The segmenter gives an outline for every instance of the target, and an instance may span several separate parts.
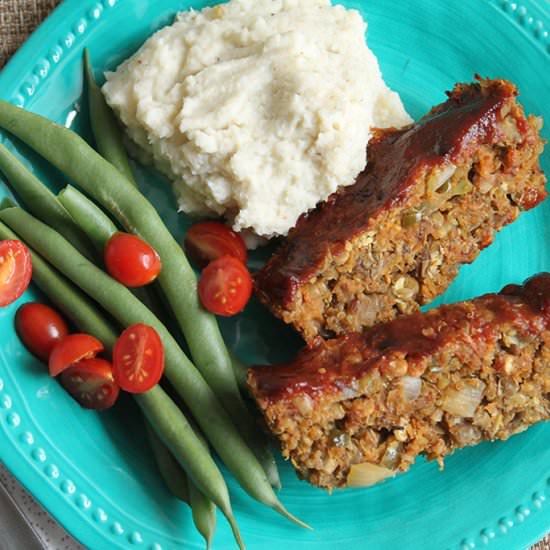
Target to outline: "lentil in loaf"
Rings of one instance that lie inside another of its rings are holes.
[[[509,285],[498,294],[490,294],[468,301],[402,317],[366,330],[326,341],[319,338],[288,365],[250,368],[248,375],[249,387],[270,429],[280,442],[284,458],[290,458],[299,476],[315,485],[328,488],[368,484],[408,469],[419,454],[440,461],[456,449],[488,440],[505,439],[550,416],[550,274],[545,273],[528,280],[523,286]]]
[[[544,144],[539,134],[541,120],[532,116],[527,117],[516,99],[517,89],[505,80],[482,80],[473,84],[458,84],[446,102],[436,107],[416,124],[400,130],[382,130],[369,142],[367,166],[354,185],[342,189],[301,219],[275,254],[255,277],[257,296],[276,316],[293,325],[309,342],[317,336],[330,337],[354,331],[413,312],[446,290],[462,264],[472,262],[483,248],[491,243],[497,231],[517,218],[521,211],[534,207],[546,197],[545,178],[538,163]]]

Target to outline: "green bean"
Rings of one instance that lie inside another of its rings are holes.
[[[19,208],[10,208],[0,212],[0,218],[51,263],[98,303],[125,327],[139,322],[147,324],[156,329],[164,343],[166,363],[165,374],[187,405],[221,458],[250,495],[300,525],[305,526],[301,521],[291,515],[278,500],[267,480],[261,467],[238,433],[213,393],[195,367],[181,350],[177,343],[164,326],[128,289],[121,285],[85,258],[60,235]]]
[[[84,69],[87,86],[88,102],[91,126],[97,148],[102,157],[111,163],[121,174],[125,176],[130,183],[137,185],[131,168],[123,142],[122,134],[116,118],[106,102],[102,92],[95,80],[89,57],[89,53],[86,48],[84,51]]]
[[[209,483],[197,484],[202,494],[208,499],[216,503],[230,523],[236,540],[241,548],[244,548],[237,525],[233,517],[226,485],[206,446],[195,433],[191,425],[187,421],[185,427],[180,421],[177,425],[174,419],[178,417],[185,418],[177,406],[169,398],[158,384],[154,389],[142,394],[138,394],[134,396],[149,422],[157,428],[160,437],[163,442],[170,450],[175,455],[186,453],[190,454],[196,458],[203,472],[210,470]],[[222,486],[225,490],[224,501],[220,502],[218,495]],[[191,470],[186,470],[190,477],[191,481],[197,481]],[[193,491],[190,486],[189,494],[193,508]],[[199,509],[196,517],[200,516]],[[202,520],[201,530],[204,526]]]
[[[191,481],[189,484],[189,493],[191,504],[193,517],[195,525],[206,541],[206,550],[210,548],[216,527],[216,510],[212,503]],[[194,429],[197,436],[201,441],[206,449],[208,449],[208,445],[204,438],[196,426],[190,421]]]
[[[216,526],[216,510],[211,501],[201,493],[201,491],[193,484],[192,480],[188,480],[188,492],[190,505],[192,509],[193,520],[197,529],[203,536],[207,545],[207,550],[210,546],[213,538]],[[208,445],[197,426],[190,419],[190,423],[194,430],[197,436],[202,442],[206,449],[208,449]],[[184,403],[183,404],[175,394],[174,401],[185,415],[190,414]]]
[[[184,502],[190,504],[189,492],[187,475],[156,433],[148,421],[145,421],[146,433],[160,474],[166,486],[172,495]]]
[[[172,452],[189,476],[197,485],[222,511],[230,523],[236,540],[240,548],[244,548],[232,511],[226,484],[219,470],[203,442],[196,434],[184,415],[162,389],[158,385],[148,392],[134,396],[142,411],[154,427],[161,439]],[[50,299],[79,329],[100,339],[108,350],[112,350],[117,337],[117,331],[98,311],[95,305],[67,280],[50,266],[35,250],[20,232],[15,233],[0,222],[0,239],[23,239],[29,247],[32,256],[33,270],[33,280]]]
[[[97,251],[103,252],[107,241],[119,230],[111,219],[94,203],[72,186],[68,186],[60,192],[57,198],[62,205],[76,221],[92,243]]]
[[[21,199],[28,210],[34,215],[61,233],[88,258],[93,258],[94,256],[89,243],[69,214],[58,201],[54,194],[9,151],[4,145],[0,144],[0,170],[6,177],[8,183]]]
[[[169,490],[178,498],[191,506],[194,525],[204,538],[209,549],[214,535],[216,524],[216,508],[212,501],[206,497],[200,492],[192,481],[187,479],[186,473],[181,468],[171,453],[154,431],[146,420],[145,424],[148,437],[158,468],[165,483]],[[194,431],[207,449],[207,444],[202,438],[200,432]]]
[[[205,539],[206,543],[206,549],[208,550],[211,546],[216,526],[216,509],[211,500],[204,496],[194,484],[190,482],[189,487],[189,493],[193,518],[195,526]]]
[[[196,487],[192,481],[188,480],[185,472],[181,468],[171,453],[160,439],[147,421],[145,423],[148,437],[159,471],[166,485],[172,494],[190,505],[195,526],[204,538],[208,549],[211,544],[215,530],[216,522],[216,509],[212,501],[204,496]]]

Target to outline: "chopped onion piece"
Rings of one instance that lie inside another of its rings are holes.
[[[353,380],[349,383],[344,383],[336,379],[335,384],[341,392],[341,399],[352,399],[356,397],[360,394],[359,388],[359,384],[357,380]]]
[[[396,467],[400,459],[403,446],[404,445],[400,442],[388,445],[388,446],[381,460],[381,464],[386,468],[390,468],[391,469]]]
[[[313,410],[313,402],[310,396],[306,394],[301,394],[294,397],[293,402],[294,405],[301,414],[305,416],[309,415]]]
[[[401,377],[401,385],[402,395],[404,400],[410,402],[416,400],[420,394],[422,385],[422,379],[419,377],[407,376]]]
[[[363,463],[357,464],[351,466],[347,479],[347,487],[366,487],[377,483],[389,477],[395,476],[396,472],[392,470],[370,463]]]
[[[454,164],[449,164],[438,171],[432,174],[429,180],[428,185],[430,191],[438,191],[451,179],[455,172],[457,168]]]
[[[456,416],[467,418],[473,417],[482,399],[483,392],[486,386],[481,380],[472,380],[470,384],[458,390],[452,388],[448,389],[442,403],[442,409],[447,412]]]

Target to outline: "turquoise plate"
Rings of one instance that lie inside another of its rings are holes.
[[[234,508],[249,549],[274,550],[284,546],[290,550],[383,549],[520,549],[538,540],[550,527],[550,424],[537,426],[507,442],[482,445],[458,452],[447,460],[444,474],[435,464],[421,461],[407,474],[369,489],[336,491],[332,497],[297,480],[289,464],[281,464],[284,488],[280,496],[289,509],[316,528],[313,532],[298,529],[251,500],[228,475]],[[38,499],[81,543],[94,550],[120,548],[167,549],[204,547],[193,529],[188,509],[169,496],[159,478],[143,437],[141,421],[131,402],[125,399],[111,412],[102,415],[81,410],[22,346],[13,329],[13,317],[19,304],[39,297],[33,290],[15,305],[0,311],[0,459]],[[344,4],[359,9],[369,22],[369,43],[379,57],[386,81],[401,94],[409,111],[415,118],[440,101],[456,81],[471,80],[474,74],[504,77],[518,83],[525,108],[550,120],[550,3],[546,0],[505,1],[501,0],[400,0],[349,0]],[[206,2],[178,0],[68,0],[44,23],[0,75],[0,96],[70,126],[89,137],[82,101],[81,54],[84,46],[90,47],[95,68],[113,68],[139,46],[154,30],[170,22],[177,10],[202,7]],[[550,270],[550,204],[549,200],[504,230],[472,266],[465,267],[442,300],[449,302],[500,289],[505,283],[518,282],[539,271]],[[254,302],[238,320],[222,323],[226,339],[247,361],[263,363],[287,358],[300,345],[296,335],[270,317]],[[156,176],[138,168],[144,190],[156,205],[179,239],[189,222],[175,214],[168,187]],[[26,157],[30,166],[57,190],[63,177],[4,134],[0,138]],[[225,522],[220,518],[214,549],[235,547]],[[550,174],[550,148],[543,157],[543,166]],[[0,183],[0,196],[9,193]]]

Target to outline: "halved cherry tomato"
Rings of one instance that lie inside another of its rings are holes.
[[[62,385],[72,397],[84,408],[98,410],[104,410],[110,408],[116,401],[121,390],[114,380],[111,363],[103,359],[95,358],[84,359],[62,372],[60,377],[60,381]]]
[[[131,393],[143,393],[154,387],[161,379],[164,369],[164,347],[158,334],[152,327],[142,324],[136,324],[125,330],[115,344],[113,352],[113,371],[115,380],[122,389]]]
[[[199,296],[204,307],[211,312],[223,316],[231,316],[242,311],[251,297],[253,285],[251,276],[246,266],[239,260],[230,256],[225,256],[210,263],[202,272],[198,287]]]
[[[105,263],[107,270],[111,276],[121,283],[129,287],[138,287],[146,285],[155,280],[161,271],[161,261],[159,256],[155,250],[148,244],[140,238],[131,234],[119,232],[112,236],[106,244],[104,256]]]
[[[82,360],[93,358],[104,349],[103,344],[92,335],[76,333],[68,336],[55,345],[51,351],[49,358],[49,371],[51,376],[54,377],[58,375],[63,371]]]
[[[22,242],[15,240],[4,240],[0,242],[0,307],[6,306],[17,300],[25,291],[28,287],[30,283],[32,275],[32,262],[31,255],[28,249]]]
[[[200,267],[204,267],[210,262],[224,256],[232,256],[240,260],[246,264],[247,258],[247,249],[242,237],[230,228],[222,223],[216,222],[202,222],[194,225],[188,230],[185,240],[185,247],[186,251]]]
[[[69,331],[66,321],[61,317],[59,313],[52,308],[44,304],[38,303],[26,303],[19,308],[16,314],[15,321],[17,333],[27,348],[35,355],[41,359],[47,361],[51,351],[54,346],[68,335]]]

